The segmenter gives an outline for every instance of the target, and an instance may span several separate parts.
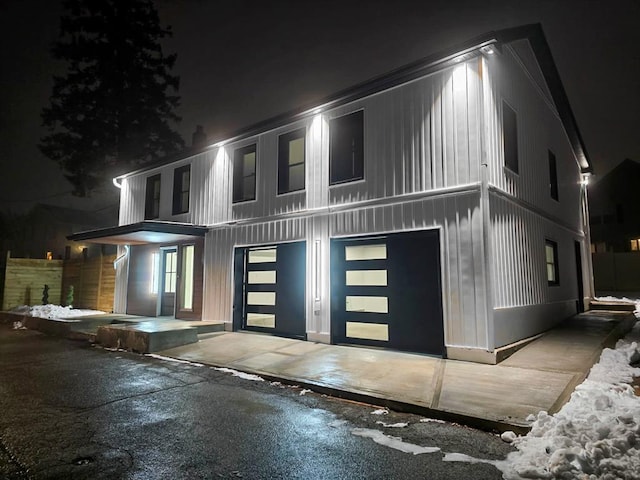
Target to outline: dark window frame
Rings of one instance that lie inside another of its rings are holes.
[[[174,169],[173,196],[173,206],[172,211],[173,215],[189,213],[190,202],[191,174],[190,176],[191,164]],[[187,190],[184,189],[184,174],[188,175]]]
[[[159,218],[160,214],[160,204],[161,182],[161,174],[158,174],[147,177],[146,181],[145,200],[145,220],[151,220]],[[158,188],[155,188],[156,184]]]
[[[558,179],[557,170],[557,163],[555,154],[550,150],[548,151],[549,177],[550,195],[553,200],[559,201]]]
[[[362,180],[364,179],[364,110],[357,111],[334,118],[329,121],[329,175],[330,185],[335,185]]]
[[[517,113],[504,99],[502,102],[502,124],[503,142],[504,164],[505,168],[516,174],[519,174],[518,129],[517,126]]]
[[[307,129],[304,127],[299,129],[283,134],[278,137],[278,195],[280,195],[305,190],[306,186],[306,137]],[[290,151],[289,147],[291,142],[299,139],[303,139],[303,156],[302,161],[294,164],[289,164],[289,157]],[[302,164],[303,176],[303,185],[299,188],[291,188],[290,175],[292,167],[296,167]]]
[[[558,286],[560,283],[559,267],[558,248],[558,243],[554,241],[549,239],[545,239],[545,270],[547,278],[547,282],[549,286]],[[547,247],[551,247],[553,252],[553,260],[551,263],[547,258]],[[549,278],[549,265],[553,265],[553,278]]]
[[[257,144],[253,143],[244,147],[239,148],[234,151],[233,168],[232,204],[256,200],[257,188],[257,164],[258,166]],[[246,174],[244,171],[244,157],[249,153],[254,153],[254,158],[253,173]],[[248,196],[245,191],[245,179],[249,178],[253,177],[253,196]]]

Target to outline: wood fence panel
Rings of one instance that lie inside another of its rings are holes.
[[[49,286],[48,303],[59,304],[61,300],[61,291],[63,267],[63,260],[27,259],[7,258],[5,270],[5,276],[2,309],[9,310],[20,305],[35,305],[42,304],[43,289],[45,284]]]
[[[55,260],[7,258],[5,267],[1,272],[4,277],[2,301],[2,310],[9,310],[20,305],[38,305],[42,303],[42,294],[45,283],[49,286],[49,292],[48,303],[66,305],[69,288],[73,285],[74,291],[73,308],[90,309],[112,312],[113,308],[115,284],[115,270],[112,265],[117,255],[109,255],[86,259]]]

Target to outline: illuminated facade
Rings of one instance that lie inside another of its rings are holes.
[[[120,227],[78,235],[78,239],[120,244],[115,311],[143,315],[167,315],[226,321],[228,330],[248,330],[329,343],[370,345],[492,363],[500,348],[536,334],[582,309],[592,294],[585,187],[582,179],[592,169],[540,26],[532,25],[491,33],[329,97],[311,108],[274,118],[222,140],[196,154],[119,177],[115,182],[121,189]]]

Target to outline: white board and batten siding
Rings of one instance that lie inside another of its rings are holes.
[[[479,60],[476,59],[401,86],[316,115],[305,122],[299,122],[223,147],[226,156],[232,158],[234,149],[257,144],[257,200],[231,205],[233,226],[213,226],[206,240],[205,267],[206,288],[204,314],[206,318],[230,321],[233,297],[233,247],[307,240],[307,330],[310,334],[329,335],[329,238],[399,232],[432,228],[440,230],[443,305],[447,343],[487,348],[488,344],[479,194],[479,167],[481,146]],[[328,187],[329,155],[329,120],[359,110],[364,110],[365,152],[364,180]],[[277,140],[279,135],[301,127],[306,127],[306,191],[277,196]],[[314,301],[316,250],[320,247],[321,301]],[[463,185],[459,192],[446,190]],[[286,214],[297,213],[301,215],[288,218]]]
[[[489,160],[489,195],[491,235],[495,348],[548,329],[558,320],[574,314],[578,293],[574,241],[581,242],[583,266],[587,266],[585,235],[580,211],[583,194],[580,170],[561,122],[547,91],[539,86],[540,72],[526,70],[538,67],[526,58],[521,58],[515,50],[505,46],[500,57],[484,57],[484,113],[487,136],[486,149]],[[502,106],[503,100],[515,111],[517,120],[519,172],[515,173],[505,167],[502,131]],[[557,242],[559,251],[560,286],[549,286],[547,281],[544,252],[546,239]],[[549,150],[556,158],[559,198],[556,202],[550,195]],[[526,46],[519,45],[520,56]]]

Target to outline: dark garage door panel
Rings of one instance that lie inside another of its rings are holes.
[[[437,229],[364,238],[338,239],[332,240],[331,258],[332,272],[332,339],[334,343],[346,343],[386,347],[394,349],[440,355],[444,355],[444,334],[443,330],[439,234]],[[387,296],[388,314],[357,312],[346,312],[346,295]],[[346,336],[346,322],[360,322],[388,325],[388,341],[351,338]],[[387,286],[347,286],[345,281],[346,271],[360,269],[387,270]],[[386,259],[347,261],[344,252],[346,246],[382,244],[386,244]]]

